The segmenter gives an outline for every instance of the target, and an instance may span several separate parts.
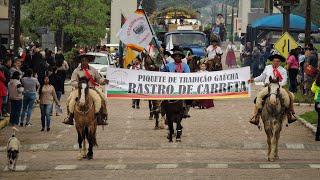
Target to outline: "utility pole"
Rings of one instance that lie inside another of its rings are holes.
[[[231,22],[231,41],[233,44],[234,40],[234,10],[236,1],[234,1],[232,5],[232,14],[231,19],[232,17]]]
[[[290,5],[286,4],[284,4],[283,7],[283,31],[282,29],[283,33],[288,32],[289,32],[290,22]]]
[[[269,0],[269,14],[272,15],[273,13],[273,0]]]
[[[309,44],[311,41],[311,0],[307,0],[306,3],[306,17],[305,32],[305,45]]]
[[[20,45],[20,7],[21,9],[20,4],[20,0],[14,0],[15,13],[14,26],[14,53],[17,57]]]

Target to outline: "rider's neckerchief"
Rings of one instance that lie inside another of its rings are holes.
[[[90,73],[88,69],[89,68],[82,68],[82,70],[83,70],[85,75],[94,86],[99,86],[99,85],[94,79]]]
[[[284,79],[283,78],[281,74],[278,69],[273,66],[273,71],[275,78],[279,78],[280,82]]]
[[[175,71],[181,73],[183,72],[183,69],[182,62],[178,63],[175,62]]]

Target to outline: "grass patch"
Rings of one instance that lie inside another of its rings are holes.
[[[295,102],[298,103],[307,103],[312,104],[314,103],[313,96],[307,95],[302,94],[299,90],[298,92],[294,94],[295,96]]]
[[[299,116],[302,118],[312,124],[317,124],[317,113],[314,111],[309,111],[311,112],[307,112]]]

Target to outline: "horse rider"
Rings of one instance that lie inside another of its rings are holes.
[[[166,64],[164,69],[161,70],[167,72],[184,73],[190,73],[190,70],[189,65],[183,62],[182,61],[183,58],[185,58],[185,56],[180,48],[173,48],[172,50],[173,52],[171,56],[174,60],[175,61],[167,64]],[[183,107],[184,111],[185,112],[181,112],[181,116],[182,114],[183,113],[183,117],[181,118],[185,118],[188,117],[188,111],[191,106],[191,103],[189,106],[188,102],[190,101],[186,100],[183,103],[184,109]],[[180,137],[182,134],[182,129],[181,122],[180,120],[176,122],[177,124],[176,128],[177,132],[177,137],[176,135],[177,140],[181,138]],[[169,125],[169,129],[170,133],[168,134],[173,134],[173,127],[170,126],[170,122]]]
[[[104,121],[107,117],[106,100],[105,95],[102,91],[100,85],[104,85],[108,83],[108,80],[105,79],[101,77],[97,70],[93,67],[89,65],[89,61],[90,62],[94,61],[95,56],[86,54],[81,54],[78,58],[79,61],[80,59],[80,64],[73,72],[71,78],[71,84],[74,88],[75,89],[71,92],[69,97],[67,101],[67,106],[69,114],[69,116],[63,123],[67,124],[72,125],[74,124],[73,119],[74,117],[73,108],[78,97],[78,90],[76,89],[78,86],[79,80],[84,78],[84,79],[88,80],[89,92],[90,96],[92,97],[95,104],[95,108],[100,107],[99,109],[95,109],[97,122],[98,125],[106,125],[108,124]],[[100,106],[96,105],[100,103]]]
[[[264,70],[261,75],[253,79],[249,79],[249,83],[256,82],[264,82],[265,86],[269,84],[269,77],[271,77],[274,79],[279,79],[279,85],[281,86],[280,91],[280,95],[284,93],[287,93],[290,99],[290,104],[287,111],[287,115],[288,123],[292,123],[296,121],[296,119],[293,106],[294,97],[292,93],[282,87],[286,85],[287,83],[287,73],[286,69],[281,66],[281,62],[285,62],[285,58],[283,56],[276,54],[275,54],[267,58],[273,63],[270,65],[266,66]],[[268,87],[264,87],[257,95],[257,96],[254,102],[255,102],[255,106],[254,115],[249,122],[253,124],[258,126],[262,110],[263,104],[263,102],[269,92],[268,91]],[[284,97],[286,96],[281,96]]]
[[[208,59],[211,60],[209,59],[213,59],[217,56],[220,56],[221,57],[223,53],[222,49],[221,48],[218,44],[218,40],[214,38],[211,41],[211,45],[207,47],[206,51],[208,55]]]

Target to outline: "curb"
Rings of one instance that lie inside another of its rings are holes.
[[[0,121],[0,129],[2,129],[8,125],[9,123],[10,118],[8,117]]]
[[[298,120],[307,128],[311,130],[315,135],[316,131],[316,127],[312,125],[312,124],[308,122],[304,119],[299,116],[297,116]]]

